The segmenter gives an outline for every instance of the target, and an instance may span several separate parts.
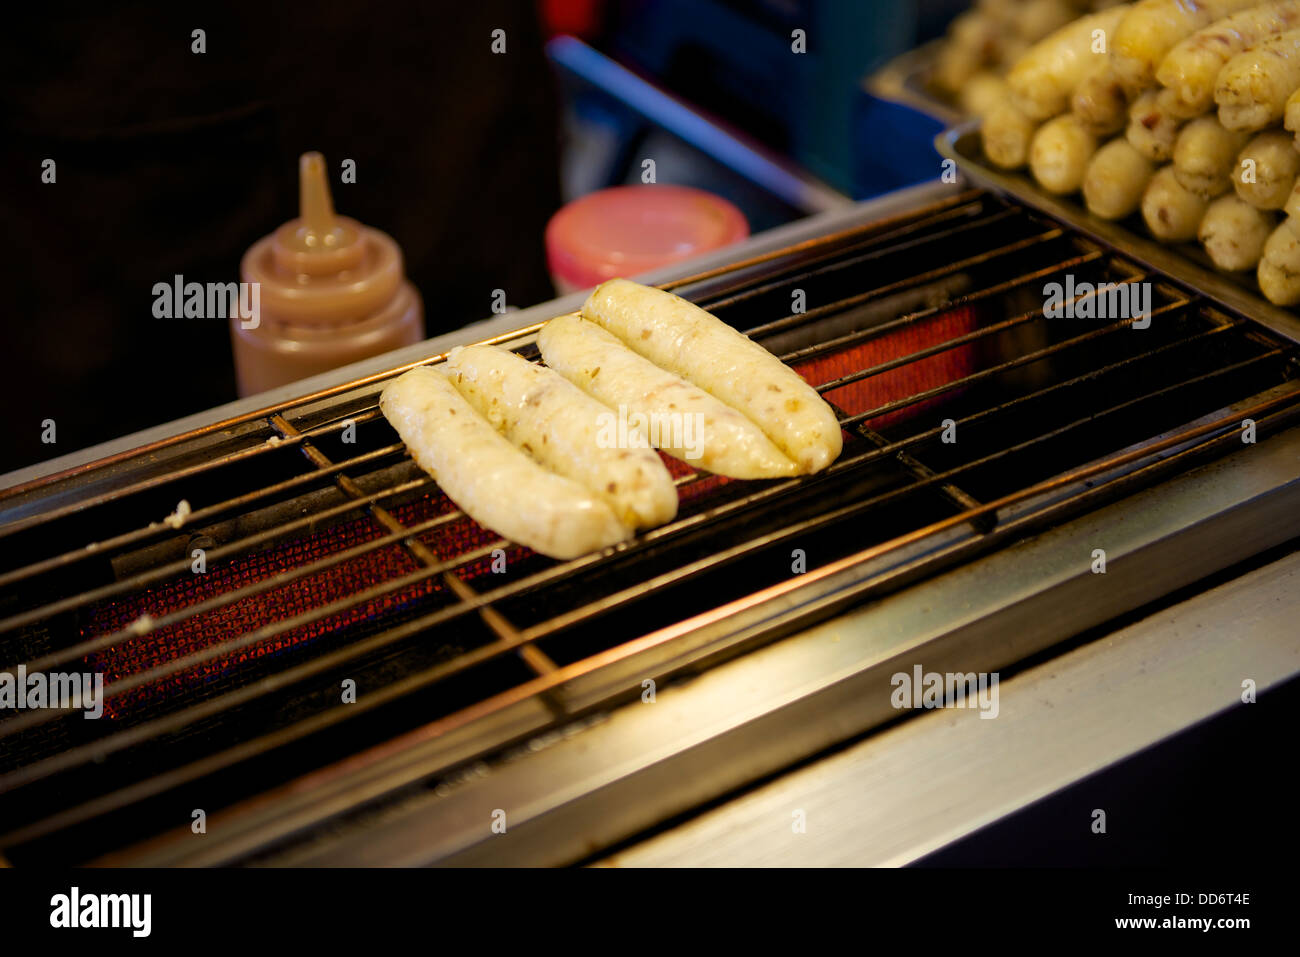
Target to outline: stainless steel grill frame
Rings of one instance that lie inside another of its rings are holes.
[[[783,351],[786,361],[798,362],[845,350],[969,304],[1009,302],[1054,273],[1103,268],[1119,282],[1152,282],[1161,294],[1154,321],[1184,323],[1188,334],[1051,381],[953,419],[959,429],[978,427],[1166,354],[1230,341],[1247,350],[1229,362],[1064,422],[977,458],[938,468],[929,465],[942,425],[894,437],[867,421],[1069,357],[1113,335],[1135,336],[1120,319],[1024,349],[958,379],[840,419],[859,442],[821,477],[755,485],[607,552],[548,567],[482,593],[455,573],[507,543],[495,541],[444,561],[420,538],[458,519],[454,512],[404,527],[390,506],[433,487],[391,441],[339,461],[321,449],[348,425],[380,427],[377,392],[402,366],[0,493],[0,540],[32,542],[60,522],[80,525],[99,509],[113,522],[132,497],[157,496],[197,478],[297,453],[311,470],[278,478],[194,511],[186,529],[233,528],[235,537],[207,552],[214,563],[363,513],[378,525],[377,538],[159,619],[153,629],[277,588],[375,549],[399,544],[411,554],[416,570],[114,684],[116,692],[136,688],[420,582],[437,579],[452,597],[451,603],[236,687],[0,774],[2,798],[332,672],[346,662],[472,617],[491,640],[362,696],[357,705],[320,710],[275,729],[5,830],[0,845],[15,850],[176,788],[322,732],[490,661],[517,657],[527,680],[285,785],[236,802],[211,820],[223,838],[195,848],[185,829],[106,857],[113,863],[211,863],[263,859],[326,861],[356,840],[337,838],[330,853],[312,830],[327,822],[366,822],[379,798],[397,819],[420,819],[424,781],[466,781],[463,770],[550,729],[580,726],[639,694],[643,679],[664,682],[771,642],[923,579],[1044,530],[1069,528],[1074,518],[1170,476],[1200,473],[1214,457],[1239,448],[1241,420],[1255,418],[1262,443],[1237,459],[1287,455],[1300,402],[1295,343],[1061,225],[983,193],[952,194],[922,210],[836,232],[668,283],[720,314],[778,298],[796,283],[839,282],[857,289],[799,315],[776,315],[746,331],[764,341],[797,342],[799,330],[885,304],[890,317]],[[723,603],[573,661],[559,663],[542,647],[548,639],[782,545],[922,496],[944,515],[814,566],[806,574],[739,593]],[[155,522],[106,535],[0,572],[0,594],[11,597],[0,623],[0,649],[7,639],[189,572],[188,558],[169,558],[166,543],[178,530]],[[1260,388],[1235,387],[1231,403],[998,495],[971,493],[966,479],[1112,416],[1259,370]],[[1222,534],[1226,522],[1261,521],[1256,549],[1296,536],[1296,480],[1265,469],[1270,486],[1236,486],[1193,524],[1197,535]],[[937,355],[1042,326],[1041,303],[946,342],[834,378],[818,388],[827,393]],[[510,600],[614,567],[625,585],[523,626],[506,609]],[[1031,629],[1021,639],[986,648],[952,636],[933,653],[971,659],[967,670],[996,670],[1063,637],[1060,630]],[[501,853],[506,842],[484,843],[446,814],[445,824],[424,825],[416,858],[470,861]],[[113,557],[113,582],[16,609],[23,586]],[[965,255],[902,278],[866,284],[848,277],[910,253],[961,242]],[[25,661],[31,671],[65,668],[134,634],[125,630],[52,647]],[[719,540],[727,521],[785,508],[827,494],[822,506],[733,543]],[[994,266],[1006,275],[944,300],[897,310],[898,297]],[[760,754],[791,761],[789,747],[810,735],[793,733],[780,749],[751,748],[747,772],[712,775],[711,793],[763,771]],[[700,542],[703,554],[644,577],[634,570],[685,541]],[[29,712],[0,722],[0,739],[70,719],[55,712]],[[836,727],[829,741],[891,717],[872,705]],[[1208,563],[1187,562],[1162,584],[1230,563],[1239,550],[1225,549]],[[538,324],[489,339],[530,355]],[[896,655],[863,659],[854,680],[878,682]],[[1001,223],[1021,230],[986,249],[969,244]],[[1113,615],[1143,600],[1143,589],[1096,604]],[[561,839],[537,859],[556,861],[584,856]],[[890,480],[863,493],[851,480],[871,469]],[[1045,265],[1020,266],[1055,242],[1062,252]],[[782,711],[774,705],[747,727],[750,734]],[[648,821],[628,819],[602,842]],[[694,473],[679,480],[686,488],[707,478]]]

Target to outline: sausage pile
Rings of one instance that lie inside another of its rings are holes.
[[[979,115],[1004,96],[1006,87],[1003,77],[1030,46],[1083,13],[1113,5],[1117,0],[976,0],[970,9],[953,18],[925,78],[930,94],[959,106],[967,113]]]
[[[1059,28],[1025,52],[1006,75],[1006,94],[981,110],[983,150],[990,161],[1007,170],[1027,166],[1043,189],[1062,195],[1081,192],[1089,212],[1117,221],[1140,212],[1150,234],[1169,243],[1199,241],[1216,267],[1227,272],[1255,271],[1260,290],[1271,302],[1290,306],[1300,301],[1300,0],[1141,0],[1091,13]]]
[[[693,304],[664,291],[617,278],[595,289],[578,315],[557,317],[542,328],[537,340],[547,366],[535,364],[499,347],[480,345],[454,349],[443,364],[408,371],[384,388],[379,405],[418,464],[435,478],[446,495],[471,518],[511,540],[551,557],[572,558],[613,545],[675,517],[678,504],[676,486],[655,448],[711,473],[746,479],[771,478],[818,472],[836,459],[843,445],[836,414],[811,386],[767,350]]]

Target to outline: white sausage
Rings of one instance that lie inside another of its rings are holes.
[[[1081,185],[1088,161],[1097,148],[1097,138],[1089,133],[1072,113],[1066,113],[1049,121],[1039,128],[1031,143],[1029,161],[1031,171],[1040,185],[1051,192],[1063,195],[1076,192]]]
[[[1115,30],[1129,10],[1125,4],[1079,18],[1052,33],[1029,49],[1016,63],[1006,77],[1017,106],[1030,118],[1041,122],[1065,111],[1069,106],[1071,94],[1082,79],[1092,71],[1105,55],[1103,47],[1094,40],[1095,35],[1105,37]]]
[[[712,473],[748,480],[793,475],[796,467],[752,421],[699,388],[643,358],[602,327],[572,314],[549,320],[538,333],[538,344],[548,366],[609,408],[626,410],[627,419],[643,422],[652,445],[673,456]]]
[[[1214,107],[1214,93],[1218,74],[1231,58],[1271,37],[1300,26],[1300,0],[1281,0],[1241,11],[1202,28],[1177,44],[1160,63],[1156,77],[1170,95],[1165,104],[1166,108],[1177,117],[1189,118],[1203,114]]]
[[[500,347],[476,345],[452,350],[443,366],[458,390],[499,431],[550,470],[577,482],[608,504],[622,523],[635,528],[653,527],[673,519],[679,500],[671,476],[643,433],[626,431],[627,441],[622,441],[615,413],[554,372]]]
[[[545,469],[502,436],[468,402],[445,376],[425,366],[409,371],[389,384],[381,394],[380,407],[418,464],[435,478],[446,495],[471,518],[506,538],[553,558],[569,559],[609,546],[632,536],[631,530],[618,521],[612,509],[577,483]]]
[[[1188,36],[1222,18],[1256,5],[1257,0],[1140,0],[1120,23],[1111,41],[1111,55],[1120,78],[1129,88],[1134,90],[1149,86],[1154,82],[1156,70],[1170,50]]]
[[[1259,210],[1238,198],[1234,193],[1221,197],[1210,204],[1198,230],[1198,236],[1210,258],[1218,268],[1228,271],[1243,271],[1257,267],[1265,243],[1276,223],[1276,216]]]
[[[1088,165],[1082,186],[1085,202],[1090,212],[1102,218],[1113,220],[1123,219],[1138,209],[1143,195],[1154,172],[1154,165],[1123,138],[1116,138],[1103,146],[1094,154]]]
[[[1293,30],[1275,36],[1235,56],[1222,68],[1216,80],[1215,97],[1220,119],[1226,129],[1253,132],[1263,129],[1283,119],[1288,98],[1300,85],[1300,30]]]
[[[1257,271],[1257,279],[1261,290],[1269,301],[1278,305],[1290,306],[1300,302],[1300,238],[1296,232],[1296,225],[1288,222],[1278,226],[1266,241]]]
[[[584,317],[608,330],[635,351],[662,368],[684,378],[748,417],[805,473],[818,472],[836,459],[842,450],[842,434],[833,410],[798,374],[757,343],[695,305],[672,294],[623,279],[613,279],[594,289],[581,310]]]
[[[1124,128],[1128,112],[1128,97],[1115,72],[1109,58],[1103,58],[1080,82],[1072,93],[1071,109],[1085,129],[1099,137],[1114,133]]]
[[[1296,150],[1291,136],[1281,130],[1270,130],[1253,137],[1238,156],[1233,174],[1234,189],[1239,197],[1257,208],[1270,210],[1280,209],[1285,205],[1300,169],[1300,154]]]
[[[1170,160],[1177,135],[1182,124],[1180,119],[1173,116],[1160,106],[1160,96],[1154,89],[1141,94],[1132,104],[1129,115],[1130,119],[1126,132],[1127,141],[1148,159],[1162,163]]]
[[[1208,200],[1188,191],[1179,183],[1171,166],[1164,166],[1153,176],[1142,198],[1142,214],[1149,230],[1156,238],[1169,242],[1182,242],[1196,239],[1199,226],[1208,205]]]
[[[1175,142],[1173,160],[1176,178],[1183,187],[1204,198],[1212,198],[1226,192],[1231,186],[1231,176],[1236,156],[1249,139],[1248,134],[1226,130],[1213,115],[1198,118],[1186,124]]]
[[[1008,100],[993,105],[981,120],[981,135],[984,152],[991,162],[1004,169],[1016,169],[1026,164],[1032,138],[1039,124],[1029,118]]]

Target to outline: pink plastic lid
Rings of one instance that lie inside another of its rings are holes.
[[[749,235],[748,223],[735,205],[706,191],[682,186],[660,185],[633,185],[608,188],[586,195],[564,206],[549,220],[545,236],[549,266],[553,276],[575,288],[588,288],[614,277],[632,276],[738,242]]]

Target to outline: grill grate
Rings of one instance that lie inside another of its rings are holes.
[[[1246,416],[1267,433],[1300,409],[1295,344],[1049,219],[986,194],[968,193],[904,217],[840,233],[689,280],[691,297],[783,356],[836,407],[847,439],[841,460],[816,477],[765,482],[729,482],[669,460],[683,499],[677,520],[606,552],[559,564],[501,540],[464,517],[412,463],[375,406],[386,376],[347,385],[78,473],[0,496],[5,567],[0,570],[0,664],[33,672],[102,671],[108,700],[100,722],[55,710],[21,711],[0,720],[0,844],[12,858],[84,860],[188,822],[189,808],[230,804],[393,739],[484,726],[476,755],[519,736],[489,728],[493,713],[535,699],[554,723],[635,690],[701,622],[798,587],[844,565],[893,553],[957,527],[992,546],[1001,516],[1042,505],[1045,522],[1056,519],[1085,486],[1153,481],[1156,462],[1190,446],[1205,454],[1229,451]],[[1080,282],[1150,283],[1151,327],[1134,331],[1131,319],[1045,319],[1041,286],[1068,273]],[[179,530],[159,521],[183,498],[198,506]],[[505,342],[534,358],[530,329]],[[206,572],[191,570],[194,547],[205,549]],[[795,549],[803,553],[808,574],[791,574]],[[345,679],[357,687],[356,703],[341,702]],[[645,660],[635,681],[623,666]]]

